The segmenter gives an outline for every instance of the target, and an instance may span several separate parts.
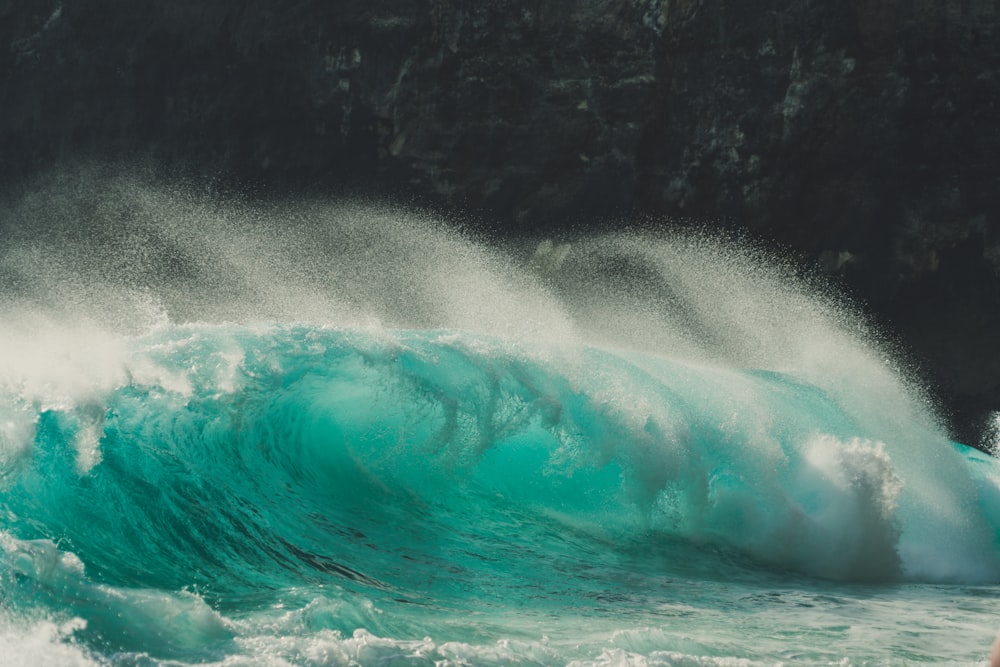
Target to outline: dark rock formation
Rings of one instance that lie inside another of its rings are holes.
[[[903,336],[955,413],[958,437],[971,440],[977,421],[1000,405],[1000,6],[993,0],[754,0],[499,0],[477,3],[454,0],[173,0],[0,0],[0,179],[10,183],[71,158],[141,158],[242,184],[259,192],[375,190],[418,196],[430,205],[475,211],[507,233],[546,230],[651,214],[751,229],[837,277]]]

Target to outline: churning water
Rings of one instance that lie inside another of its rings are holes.
[[[985,661],[996,626],[1000,573],[1000,467],[993,458],[948,441],[925,394],[853,309],[750,244],[679,232],[625,232],[499,248],[420,215],[370,205],[297,202],[255,207],[129,178],[57,177],[0,210],[0,655],[5,665],[676,665],[977,663]]]

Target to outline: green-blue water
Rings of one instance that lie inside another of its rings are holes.
[[[795,278],[765,254],[698,236],[622,235],[539,245],[524,261],[407,214],[329,205],[251,212],[118,181],[115,188],[40,210],[24,201],[6,212],[21,223],[0,259],[5,284],[0,359],[0,663],[15,665],[665,665],[982,663],[996,630],[1000,571],[1000,464],[991,457],[948,441],[924,395],[848,308]],[[37,240],[39,216],[55,236]],[[90,224],[82,237],[65,231]]]

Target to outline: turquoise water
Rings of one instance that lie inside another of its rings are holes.
[[[1000,620],[995,612],[1000,580],[1000,464],[992,457],[948,440],[926,395],[854,309],[748,244],[688,234],[620,234],[498,249],[419,216],[362,205],[300,204],[257,210],[118,180],[89,191],[43,190],[4,211],[16,222],[0,260],[5,286],[0,345],[0,657],[12,665],[530,665],[983,664]]]

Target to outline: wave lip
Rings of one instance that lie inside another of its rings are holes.
[[[460,556],[465,538],[478,553],[505,541],[526,543],[514,533],[534,521],[614,543],[634,544],[653,534],[733,550],[768,565],[832,579],[881,581],[925,576],[907,561],[908,551],[954,556],[955,550],[988,538],[960,533],[991,525],[996,513],[987,505],[963,525],[944,525],[953,543],[927,541],[928,528],[912,521],[943,521],[948,515],[927,516],[920,490],[908,489],[907,468],[896,463],[902,452],[867,434],[858,419],[821,390],[782,374],[708,367],[652,356],[585,346],[541,358],[502,339],[450,331],[359,332],[299,326],[259,328],[207,325],[170,329],[133,341],[130,361],[146,373],[71,406],[41,409],[7,430],[34,459],[6,477],[8,529],[27,534],[52,531],[80,546],[79,554],[129,581],[174,587],[232,580],[231,571],[264,571],[271,587],[305,576],[345,580],[363,588],[413,588],[416,576],[392,561],[406,556],[430,567]],[[194,554],[204,575],[193,583],[176,569]],[[549,539],[515,557],[524,567],[544,555]],[[95,533],[118,547],[91,544]]]

